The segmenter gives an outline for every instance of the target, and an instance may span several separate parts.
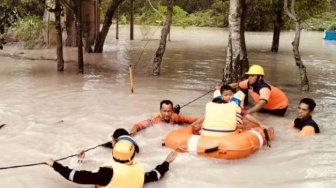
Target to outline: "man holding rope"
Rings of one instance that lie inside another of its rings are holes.
[[[169,164],[173,162],[177,155],[176,151],[171,152],[166,158],[164,162],[151,171],[144,174],[144,168],[139,164],[134,163],[135,153],[135,147],[136,143],[131,137],[127,136],[123,136],[123,138],[118,140],[114,147],[112,152],[112,156],[113,160],[103,165],[99,169],[97,172],[85,171],[77,171],[64,166],[57,162],[52,159],[48,159],[46,163],[65,178],[73,182],[81,184],[93,184],[99,187],[105,186],[106,187],[121,187],[138,188],[143,187],[144,183],[155,181],[157,181],[163,177],[165,173],[169,170]]]

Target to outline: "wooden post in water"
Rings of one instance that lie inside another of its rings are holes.
[[[116,27],[116,39],[120,38],[119,37],[119,6],[118,4],[117,13]]]
[[[77,33],[78,57],[78,72],[83,74],[84,72],[83,54],[83,50],[82,33],[82,5],[81,0],[77,0],[76,2],[77,8],[77,20],[76,18],[77,24],[76,22],[77,28]]]
[[[130,79],[130,84],[131,92],[134,93],[134,89],[133,78],[132,67],[133,66],[129,65],[129,69]]]
[[[134,38],[134,0],[131,0],[131,11],[130,26],[130,40],[133,40]]]

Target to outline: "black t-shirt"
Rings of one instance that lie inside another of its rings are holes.
[[[263,88],[269,88],[267,89],[271,90],[270,84],[269,86],[264,80],[260,80],[260,81],[255,83],[251,85],[248,83],[248,89],[251,90],[259,95],[260,95],[259,91]]]
[[[317,124],[312,118],[312,116],[310,116],[306,119],[302,120],[298,118],[297,117],[294,121],[294,127],[300,130],[302,130],[304,126],[313,126],[315,131],[315,133],[320,133],[320,132],[319,128]]]

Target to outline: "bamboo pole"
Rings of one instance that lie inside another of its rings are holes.
[[[130,79],[130,84],[131,92],[134,93],[134,87],[133,80],[133,76],[132,65],[129,65],[129,69]]]

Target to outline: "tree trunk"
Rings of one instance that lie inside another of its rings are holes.
[[[230,0],[229,22],[229,38],[227,54],[227,60],[225,69],[224,78],[226,80],[223,80],[225,84],[236,82],[238,82],[240,77],[242,76],[241,73],[242,66],[241,65],[241,59],[244,55],[241,55],[242,50],[241,39],[242,13],[243,14],[242,4],[240,0]]]
[[[273,33],[273,37],[271,51],[274,52],[278,52],[280,37],[281,27],[283,22],[282,17],[282,9],[278,9],[280,10],[277,10],[276,15],[277,13],[277,17],[276,21],[273,22],[274,28]]]
[[[240,70],[238,76],[238,81],[242,80],[247,78],[247,75],[245,75],[245,72],[247,72],[249,67],[249,63],[247,55],[247,51],[245,39],[245,29],[247,24],[248,24],[250,17],[250,16],[252,13],[253,8],[256,4],[256,0],[252,0],[248,1],[241,1],[242,3],[242,16],[240,33],[241,37],[241,51]],[[246,97],[244,99],[244,105],[247,105],[248,103],[248,93],[249,95],[248,89],[242,89],[242,90]]]
[[[292,0],[291,5],[291,11],[289,11],[288,6],[287,0],[284,0],[284,9],[286,13],[295,23],[295,37],[293,42],[292,43],[294,55],[295,62],[296,64],[299,68],[301,83],[301,90],[304,91],[309,91],[309,82],[307,77],[306,68],[302,62],[299,50],[300,40],[300,17],[297,16],[295,12],[295,0]]]
[[[59,0],[55,0],[55,22],[56,36],[57,54],[57,70],[60,71],[64,71],[64,66],[63,49],[63,41],[62,36],[61,19],[61,6]]]
[[[120,10],[119,12],[119,7],[118,5],[117,12],[116,25],[116,39],[119,39],[119,16]]]
[[[81,0],[77,0],[76,3],[77,7],[76,22],[77,35],[78,51],[78,72],[83,74],[84,72],[83,52],[82,34],[83,31],[82,26],[83,28],[82,21],[82,15]]]
[[[294,41],[292,43],[294,54],[294,58],[297,66],[298,66],[300,74],[301,84],[301,90],[304,91],[309,91],[309,82],[307,77],[306,68],[301,59],[301,56],[299,51],[300,39],[300,30],[301,30],[299,21],[296,21],[295,23],[296,29]]]
[[[228,40],[227,54],[226,59],[226,65],[224,71],[222,82],[225,84],[233,83],[232,82],[232,80],[230,72],[231,72],[232,56],[232,44],[231,35],[229,31]]]
[[[245,27],[248,22],[250,18],[249,16],[253,10],[253,8],[256,4],[257,0],[249,0],[245,1],[241,0],[230,0],[229,25],[229,35],[227,55],[225,69],[223,77],[223,82],[227,84],[239,81],[245,77],[245,73],[248,69],[249,65],[245,40]]]
[[[240,31],[241,41],[240,39],[241,46],[241,50],[240,55],[241,53],[240,66],[241,66],[238,77],[238,80],[240,80],[245,76],[245,72],[247,72],[249,67],[249,63],[247,55],[247,51],[245,39],[245,30],[246,26],[249,21],[250,17],[248,16],[252,14],[253,7],[256,5],[255,0],[251,0],[249,1],[241,1],[242,5],[242,11],[241,26]],[[245,97],[246,101],[248,97]]]
[[[170,26],[172,18],[174,2],[174,0],[166,0],[167,8],[166,20],[162,29],[161,34],[161,38],[160,42],[159,47],[156,52],[153,63],[153,75],[155,76],[160,76],[162,58],[165,51],[166,45],[167,37],[170,31]]]
[[[108,9],[105,16],[103,26],[96,39],[94,48],[94,52],[97,53],[102,53],[103,51],[103,46],[107,35],[110,27],[112,24],[112,20],[114,13],[117,9],[119,4],[126,0],[113,0]]]
[[[69,10],[68,10],[66,14],[66,23],[65,21],[67,37],[65,41],[65,45],[67,46],[76,47],[77,45],[77,37],[75,33],[76,33],[76,28],[75,13]],[[72,7],[75,7],[75,2],[73,1],[71,1],[69,2]]]
[[[82,1],[82,24],[83,34],[84,46],[85,52],[89,53],[93,53],[92,46],[97,35],[96,34],[96,25],[99,25],[99,23],[96,23],[97,21],[96,2],[87,0],[83,0],[85,1]]]

